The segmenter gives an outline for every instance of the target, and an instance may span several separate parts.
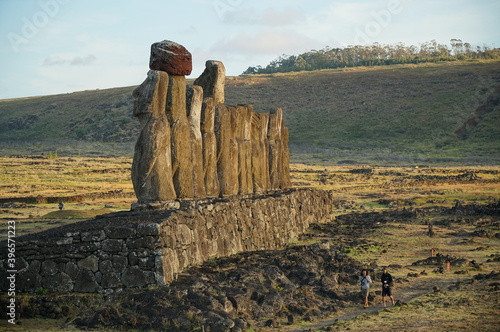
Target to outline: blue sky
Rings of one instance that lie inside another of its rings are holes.
[[[299,54],[309,50],[377,42],[384,44],[404,43],[408,45],[416,45],[433,39],[446,44],[454,37],[475,45],[500,46],[500,0],[306,0],[38,0],[0,0],[0,99],[63,93],[85,90],[137,85],[143,81],[148,70],[150,47],[152,43],[167,39],[184,45],[193,55],[193,78],[201,74],[206,60],[220,60],[225,64],[227,75],[239,75],[250,66],[264,65],[283,54]]]

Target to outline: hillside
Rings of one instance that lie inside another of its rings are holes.
[[[226,104],[252,103],[258,112],[268,111],[272,106],[284,108],[286,124],[290,131],[290,145],[292,161],[319,164],[376,164],[395,165],[438,164],[498,164],[500,160],[500,108],[494,88],[500,86],[500,61],[476,61],[431,64],[382,66],[267,75],[246,75],[226,78]],[[27,153],[57,153],[61,155],[131,155],[138,132],[138,121],[132,117],[132,87],[95,91],[88,91],[59,95],[0,101],[0,155]],[[481,105],[485,105],[478,112],[474,113]]]

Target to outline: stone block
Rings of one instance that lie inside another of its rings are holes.
[[[81,254],[91,252],[93,252],[101,248],[101,242],[89,242],[91,243],[86,243],[79,246],[77,248],[76,252],[80,253]]]
[[[106,252],[120,252],[125,250],[125,240],[121,239],[109,239],[102,241],[102,250]]]
[[[145,235],[155,236],[159,235],[159,228],[160,230],[159,224],[153,223],[142,223],[137,226],[137,236],[147,236]]]
[[[72,278],[68,274],[61,272],[51,276],[46,276],[42,277],[42,287],[48,290],[55,292],[68,292],[72,291],[74,286]]]
[[[43,286],[42,285],[42,275],[32,272],[26,271],[18,274],[16,278],[16,290],[21,291],[28,292],[32,292]],[[7,277],[4,273],[0,273],[1,278],[0,282],[2,285],[2,289],[6,291],[8,289],[7,285],[2,283],[8,283]],[[53,277],[51,276],[44,276],[47,277]]]
[[[146,277],[146,273],[141,269],[137,266],[131,266],[121,275],[121,279],[123,283],[126,287],[142,287],[146,285],[147,283]]]
[[[84,242],[95,242],[104,240],[106,236],[103,230],[93,230],[95,231],[82,232],[81,235],[81,241]]]
[[[103,274],[105,275],[109,273],[113,272],[113,265],[111,261],[112,260],[105,260],[99,262],[99,271]]]
[[[128,258],[124,256],[118,255],[113,255],[111,258],[112,266],[114,271],[118,273],[123,273],[127,267],[128,265]]]
[[[73,238],[71,237],[65,237],[67,238],[62,238],[56,241],[56,244],[59,246],[70,244],[74,243],[73,242]]]
[[[42,276],[44,276],[55,275],[58,271],[57,266],[55,262],[51,260],[46,260],[42,262],[40,272]]]
[[[139,260],[138,256],[136,252],[130,252],[128,256],[128,261],[130,266],[137,265]]]
[[[84,269],[89,270],[93,272],[97,272],[99,270],[98,263],[98,259],[96,256],[92,255],[80,260],[79,260],[77,264],[80,269]]]
[[[105,230],[107,237],[111,239],[126,239],[135,235],[137,231],[133,228],[124,226],[109,226],[111,227],[106,227]]]
[[[34,273],[40,273],[41,266],[41,262],[38,260],[32,260],[29,266],[28,271]]]
[[[91,293],[95,292],[98,288],[99,286],[96,281],[94,273],[90,270],[82,269],[78,275],[77,275],[74,286],[74,291],[78,292],[87,293]]]
[[[101,282],[101,286],[104,288],[111,289],[109,288],[114,289],[118,287],[122,287],[123,285],[122,281],[120,279],[120,275],[117,273],[111,272],[109,273],[103,274],[103,276]]]
[[[126,243],[127,247],[127,248],[134,249],[144,248],[149,249],[153,249],[155,246],[156,242],[156,238],[151,236],[143,236],[143,237],[132,239],[128,239]]]
[[[140,258],[138,264],[139,268],[143,269],[141,270],[149,271],[153,269],[155,265],[155,261],[154,257],[148,257],[146,258]]]

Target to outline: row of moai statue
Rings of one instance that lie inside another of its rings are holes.
[[[280,107],[268,113],[254,112],[252,105],[224,106],[225,67],[220,61],[207,61],[205,71],[188,87],[185,75],[190,75],[192,68],[192,56],[182,45],[169,41],[162,41],[151,46],[150,70],[144,82],[132,92],[135,100],[133,112],[140,122],[140,134],[135,147],[132,169],[132,180],[138,203],[167,202],[182,199],[229,196],[250,193],[257,193],[290,187],[288,131],[284,124],[283,113]]]

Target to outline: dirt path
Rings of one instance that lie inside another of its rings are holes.
[[[415,279],[408,283],[397,284],[393,291],[396,302],[408,303],[410,301],[424,295],[434,292],[434,286],[436,286],[440,289],[444,290],[459,279],[456,275],[449,275],[449,277],[444,279],[435,279],[431,276]],[[360,303],[360,308],[354,311],[312,323],[306,326],[298,327],[292,327],[283,331],[291,332],[312,331],[334,324],[337,321],[346,321],[363,314],[371,314],[385,309],[380,302],[382,297],[378,296],[370,303],[370,307],[364,309]],[[387,309],[392,307],[389,299]]]

